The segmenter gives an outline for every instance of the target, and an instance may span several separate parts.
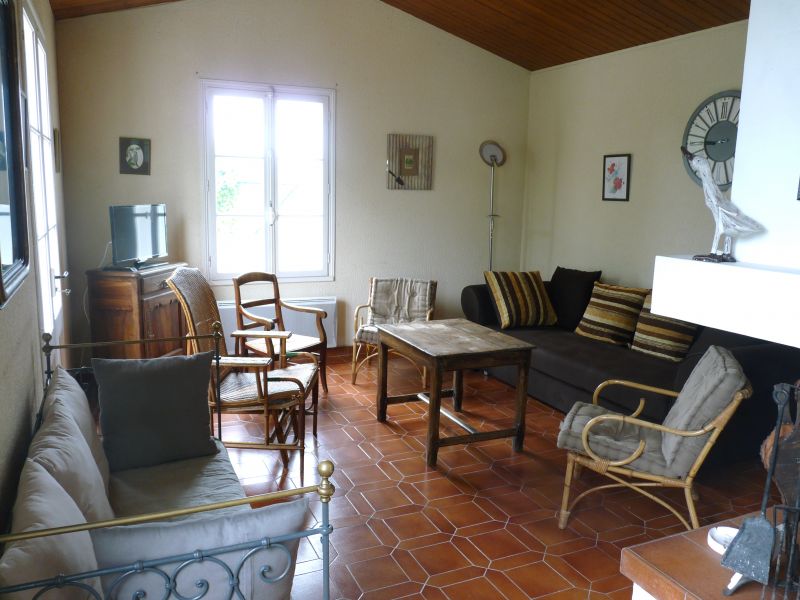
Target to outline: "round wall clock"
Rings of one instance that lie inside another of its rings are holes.
[[[714,179],[722,191],[730,188],[733,176],[734,159],[740,108],[740,90],[728,90],[713,95],[702,102],[689,118],[682,140],[684,145],[690,153],[707,157],[710,163]],[[691,178],[701,186],[701,181],[690,165],[688,159],[684,156],[684,165]]]

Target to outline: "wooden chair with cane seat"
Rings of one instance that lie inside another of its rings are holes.
[[[351,382],[355,385],[358,373],[365,364],[377,354],[379,340],[376,325],[431,320],[434,312],[437,282],[433,280],[421,280],[401,278],[370,278],[370,289],[368,303],[357,306],[354,312],[354,331],[351,370]],[[421,372],[423,385],[426,378],[424,368]],[[364,357],[360,358],[363,350]]]
[[[277,276],[273,274],[260,272],[248,272],[233,279],[235,299],[237,330],[244,331],[259,329],[270,331],[285,331],[283,316],[285,310],[314,315],[318,337],[313,337],[294,333],[287,339],[280,340],[286,345],[277,353],[272,353],[274,348],[267,339],[261,338],[248,339],[244,337],[236,338],[237,354],[245,356],[251,353],[261,356],[269,356],[277,361],[283,356],[291,356],[298,352],[311,352],[319,354],[319,370],[323,391],[327,394],[327,339],[323,321],[328,315],[323,309],[294,305],[281,300]],[[317,435],[317,403],[306,408],[306,414],[311,414],[313,419],[313,436]],[[261,307],[273,307],[275,318],[267,318],[254,312]],[[252,299],[244,299],[252,289],[258,289],[259,297]],[[264,287],[257,284],[271,284],[264,296]]]
[[[558,526],[564,529],[575,505],[588,494],[604,489],[627,487],[656,502],[674,514],[688,530],[699,527],[695,504],[694,479],[714,444],[742,401],[751,395],[752,389],[738,363],[727,349],[711,345],[697,364],[680,392],[619,380],[605,381],[595,390],[592,404],[577,402],[562,422],[557,441],[558,447],[569,450]],[[637,410],[629,416],[613,412],[598,405],[598,400],[603,390],[612,385],[619,385],[676,398],[662,425],[638,419],[645,405],[645,399],[641,399]],[[574,477],[579,467],[584,467],[608,477],[616,483],[591,487],[569,502]],[[690,523],[667,501],[647,491],[647,487],[683,488]]]
[[[263,443],[224,442],[221,429],[218,424],[218,436],[228,447],[254,447],[280,450],[284,465],[288,465],[288,450],[300,450],[301,473],[303,469],[305,430],[304,408],[307,397],[317,394],[318,369],[316,359],[312,354],[307,354],[311,362],[270,370],[272,359],[268,357],[230,356],[223,343],[220,348],[222,371],[220,375],[220,393],[218,398],[216,380],[212,381],[209,402],[212,412],[263,414],[265,418],[265,438]],[[218,307],[210,285],[198,269],[179,267],[167,280],[167,284],[175,293],[182,307],[190,336],[204,335],[212,332],[214,323],[220,322]],[[260,336],[271,344],[274,339],[282,340],[291,336],[290,332],[236,331],[232,334],[235,339]],[[189,340],[189,353],[211,350],[214,341],[204,340]],[[290,442],[289,433],[294,434],[294,440]]]

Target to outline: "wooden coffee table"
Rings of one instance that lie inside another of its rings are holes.
[[[388,404],[422,401],[428,404],[427,464],[432,467],[436,465],[438,449],[445,446],[508,437],[514,437],[514,450],[521,451],[524,439],[528,373],[533,345],[464,319],[451,319],[376,326],[379,332],[379,363],[377,397],[377,419],[385,423]],[[461,412],[463,369],[479,369],[503,365],[516,365],[518,372],[516,391],[516,416],[513,428],[490,431],[477,431],[457,416],[441,407],[441,397],[453,397],[455,411]],[[397,351],[430,370],[430,388],[428,392],[387,397],[387,357],[389,349]],[[439,423],[441,413],[469,433],[446,438],[439,438]],[[442,379],[444,371],[454,371],[453,389],[442,390]]]

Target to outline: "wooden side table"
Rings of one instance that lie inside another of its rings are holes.
[[[762,585],[757,583],[746,583],[730,597],[723,596],[723,590],[734,573],[720,564],[721,557],[707,545],[707,535],[710,528],[717,525],[739,527],[744,516],[726,521],[622,549],[620,572],[634,582],[633,600],[653,598],[660,600],[712,600],[730,598],[736,600],[757,600],[761,598]]]
[[[436,465],[438,449],[444,446],[508,437],[514,437],[514,450],[521,451],[524,439],[528,373],[530,365],[531,344],[464,319],[452,319],[377,326],[379,333],[379,364],[377,394],[378,421],[385,422],[388,405],[413,401],[422,401],[428,403],[427,464],[432,467]],[[516,414],[513,428],[490,431],[477,431],[457,416],[441,408],[441,398],[453,396],[455,411],[461,412],[463,369],[478,369],[502,365],[516,365],[518,372],[516,391]],[[430,392],[387,397],[387,356],[390,348],[427,367],[430,373]],[[439,438],[440,413],[468,432],[464,435]],[[441,390],[444,371],[454,371],[453,390]]]

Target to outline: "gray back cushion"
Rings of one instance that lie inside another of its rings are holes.
[[[717,416],[732,400],[736,392],[744,386],[747,380],[739,364],[728,350],[719,346],[710,346],[693,370],[665,419],[663,424],[668,427],[689,431],[700,429]],[[707,436],[689,438],[665,433],[663,437],[662,451],[666,460],[670,465],[675,461],[687,462],[690,467],[706,440]]]
[[[201,548],[214,548],[295,533],[303,529],[309,502],[305,497],[294,501],[275,504],[260,508],[233,513],[204,513],[178,522],[160,522],[99,529],[91,532],[99,568],[128,564],[135,560],[146,560],[195,551]],[[238,576],[241,591],[245,598],[264,600],[288,600],[293,582],[299,539],[284,542],[285,552],[276,547],[260,549],[247,560]],[[176,579],[176,593],[186,597],[199,597],[195,582],[202,579],[208,581],[210,587],[206,598],[230,598],[229,576],[222,566],[209,560],[189,564]],[[113,598],[133,598],[138,590],[146,591],[146,598],[161,598],[165,596],[165,581],[150,571],[129,576],[114,592]],[[216,556],[235,572],[241,559],[247,554],[247,550],[234,550]],[[276,577],[285,571],[285,576],[275,583],[265,582],[260,575],[262,566],[270,566],[265,577]],[[172,575],[182,561],[177,561],[161,568]],[[104,592],[109,593],[114,577],[108,576],[103,579]]]
[[[104,447],[111,472],[142,467],[217,453],[217,449],[210,435],[208,396],[212,352],[189,355],[140,360],[110,359],[93,359],[92,364],[97,382],[100,407],[100,421]]]

